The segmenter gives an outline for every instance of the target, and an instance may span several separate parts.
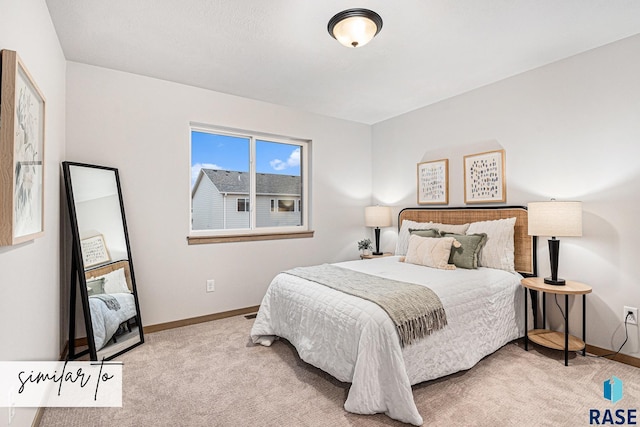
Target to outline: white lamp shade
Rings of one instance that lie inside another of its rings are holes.
[[[528,204],[528,234],[536,236],[566,237],[577,236],[582,236],[582,202],[577,202],[545,201],[547,202],[532,202]]]
[[[391,216],[391,208],[386,206],[371,206],[365,208],[365,225],[368,227],[387,227],[392,225]]]
[[[335,25],[333,29],[333,35],[341,44],[347,47],[359,47],[363,46],[373,39],[378,31],[377,25],[369,18],[361,16],[354,16],[342,20]]]

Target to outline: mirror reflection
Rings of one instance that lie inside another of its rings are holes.
[[[92,360],[110,359],[143,342],[143,336],[135,281],[117,169],[91,165],[63,162],[74,245],[74,260],[75,272],[72,277],[73,285],[78,282],[83,309],[88,351]],[[75,335],[75,315],[75,293],[72,288],[71,296],[70,337]],[[70,343],[76,341],[70,338]],[[74,351],[69,349],[72,356]]]
[[[137,313],[134,295],[130,283],[130,274],[128,261],[121,260],[106,266],[85,271],[94,345],[97,353],[97,359],[108,358],[129,348],[140,341],[141,330],[137,321]]]

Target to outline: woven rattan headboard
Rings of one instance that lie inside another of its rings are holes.
[[[121,268],[124,268],[125,276],[129,290],[133,293],[133,290],[131,278],[131,274],[129,266],[129,262],[126,260],[121,260],[109,264],[94,268],[86,270],[85,272],[85,276],[88,280],[93,277],[97,277],[112,272]]]
[[[515,262],[515,270],[526,276],[537,274],[536,248],[536,237],[528,235],[528,213],[525,207],[515,206],[508,207],[484,208],[485,207],[463,208],[405,208],[399,213],[398,228],[404,219],[420,222],[434,222],[450,224],[462,224],[474,222],[516,217],[514,236]]]

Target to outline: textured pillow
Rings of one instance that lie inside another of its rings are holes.
[[[104,279],[104,293],[112,294],[115,293],[129,293],[131,292],[128,287],[124,271],[124,267],[104,275],[96,277],[95,279]]]
[[[425,237],[421,237],[414,234],[410,236],[407,252],[404,262],[409,263],[442,269],[451,270],[456,269],[455,265],[448,263],[452,245],[459,244],[453,237],[433,238]]]
[[[104,293],[104,282],[105,282],[104,278],[99,278],[97,279],[91,279],[86,281],[88,296],[90,296]]]
[[[407,251],[410,234],[410,229],[416,230],[432,228],[429,223],[422,223],[410,220],[405,219],[402,223],[400,229],[397,242],[396,247],[395,255],[406,255]]]
[[[465,234],[470,225],[471,224],[451,224],[433,223],[429,223],[431,227],[437,229],[441,232],[445,232],[459,234]]]
[[[410,236],[411,235],[417,235],[421,237],[441,237],[439,230],[429,228],[431,229],[409,229]]]
[[[449,233],[442,233],[442,237],[453,237],[460,243],[460,247],[452,247],[450,256],[449,263],[456,265],[456,267],[468,269],[477,269],[478,265],[478,255],[485,244],[488,236],[484,233],[465,235]]]
[[[504,219],[471,223],[466,234],[477,234],[484,233],[488,236],[486,242],[479,255],[478,262],[479,266],[494,268],[512,272],[515,271],[514,264],[514,230],[516,217]]]
[[[464,234],[469,226],[469,224],[456,225],[448,224],[434,223],[432,222],[422,223],[410,220],[403,220],[399,233],[396,248],[395,255],[406,255],[407,251],[409,238],[411,233],[410,233],[409,229],[419,230],[430,229],[437,229],[438,231],[442,231],[459,234]]]

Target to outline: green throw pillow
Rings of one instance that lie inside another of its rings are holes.
[[[410,235],[413,234],[417,235],[421,237],[426,237],[437,238],[441,237],[440,232],[436,229],[411,229],[410,227],[409,231]]]
[[[478,269],[478,254],[486,242],[488,236],[484,233],[465,235],[444,232],[440,234],[444,237],[454,237],[461,245],[460,247],[456,248],[452,246],[450,255],[449,262],[460,268],[471,269]]]
[[[86,281],[88,296],[90,296],[100,294],[104,294],[104,285],[105,279],[103,278],[100,278],[96,279],[91,279]]]

